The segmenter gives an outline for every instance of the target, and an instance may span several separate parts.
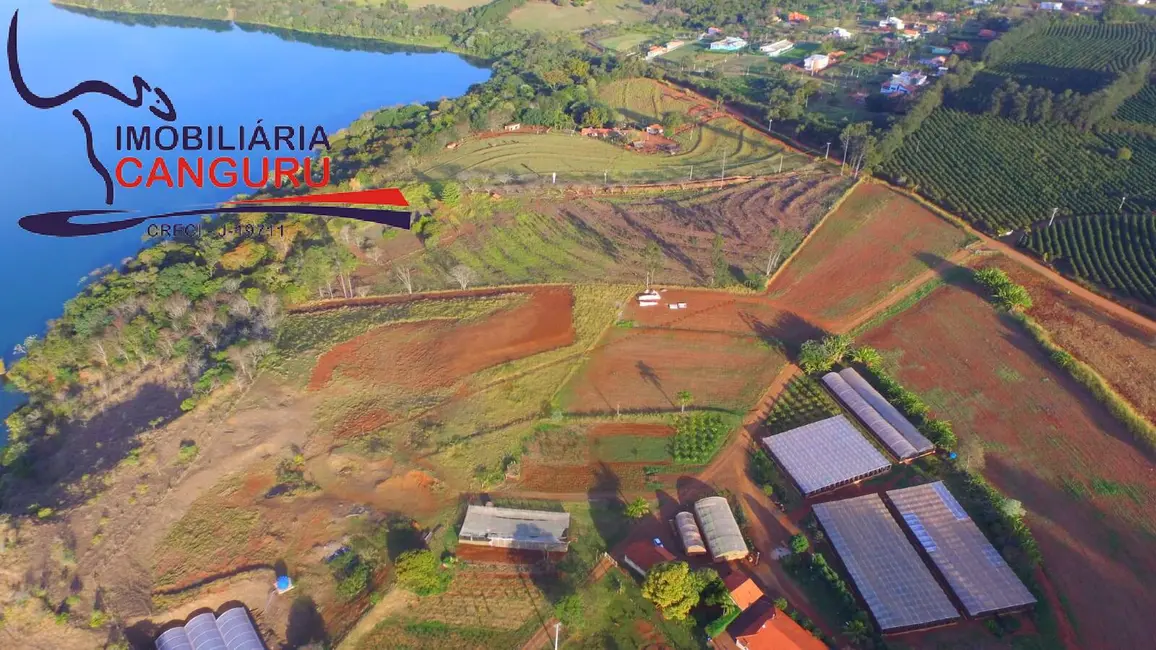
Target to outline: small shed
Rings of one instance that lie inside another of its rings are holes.
[[[503,130],[508,132],[520,130],[522,125],[519,123],[511,123],[504,126]]]
[[[726,499],[718,495],[699,500],[694,505],[695,514],[707,546],[714,560],[718,562],[739,560],[747,556],[749,552],[736,519]]]
[[[691,512],[685,511],[675,515],[675,524],[681,541],[687,555],[700,555],[708,552],[703,540],[702,534],[695,520],[694,516]]]

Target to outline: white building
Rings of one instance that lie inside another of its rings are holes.
[[[1039,5],[1039,9],[1043,11],[1063,11],[1063,2],[1041,2]]]
[[[823,70],[830,65],[830,59],[828,55],[824,54],[814,54],[804,58],[804,69],[812,73]]]
[[[904,30],[907,24],[902,20],[896,17],[890,17],[885,20],[880,21],[878,24],[880,28],[892,28],[896,30]]]
[[[854,35],[849,31],[840,27],[836,27],[830,32],[830,36],[842,40],[851,38]]]
[[[746,40],[736,37],[727,37],[721,40],[711,43],[709,49],[713,51],[736,51],[746,47],[748,44]]]
[[[766,54],[771,57],[779,56],[792,49],[795,45],[792,41],[785,39],[760,46],[759,51]]]

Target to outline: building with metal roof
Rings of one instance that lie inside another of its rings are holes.
[[[804,496],[810,496],[838,488],[887,471],[891,464],[859,431],[845,416],[839,415],[772,436],[763,438],[763,442],[778,465],[784,469]]]
[[[676,514],[674,519],[676,528],[685,551],[687,555],[696,555],[705,554],[707,551],[701,532],[692,513],[688,511],[684,511]]]
[[[182,626],[170,628],[157,637],[155,642],[156,650],[266,650],[264,645],[245,608],[238,606],[227,610],[218,616],[209,611],[193,617]]]
[[[961,616],[878,495],[868,495],[815,505],[813,511],[881,631],[891,633],[929,627],[957,620]]]
[[[901,461],[913,458],[918,455],[913,445],[880,414],[837,372],[828,372],[822,379],[824,383],[846,408],[855,414],[858,419],[862,422],[889,451],[893,457]]]
[[[926,454],[934,450],[934,446],[908,419],[853,368],[847,368],[840,371],[839,375],[876,411],[910,443],[915,450],[916,455]]]
[[[566,512],[556,512],[469,505],[459,535],[459,543],[519,549],[563,552],[567,551],[569,542],[570,514]]]
[[[963,606],[969,616],[973,617],[1026,608],[1038,602],[942,482],[933,483],[887,491],[886,496],[901,516],[905,526],[918,541]]]
[[[749,552],[734,514],[725,498],[718,496],[702,498],[694,504],[694,510],[707,546],[715,562],[738,560],[746,557]]]

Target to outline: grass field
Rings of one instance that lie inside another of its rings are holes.
[[[610,50],[617,52],[626,52],[635,50],[643,43],[652,37],[647,34],[637,33],[631,32],[603,39],[599,41],[599,45]]]
[[[824,222],[800,252],[775,279],[770,288],[771,297],[782,300],[801,312],[826,321],[837,321],[852,316],[875,303],[928,269],[933,268],[967,243],[967,235],[963,231],[911,200],[881,185],[866,183],[857,187]]]
[[[615,23],[624,24],[639,22],[647,19],[648,15],[642,8],[642,3],[637,0],[588,0],[585,5],[578,7],[567,4],[561,6],[542,0],[531,0],[509,14],[509,21],[517,29],[548,31],[574,31],[595,25]]]
[[[1156,471],[1119,421],[1043,353],[1042,349],[1016,321],[1000,315],[968,284],[947,284],[907,311],[871,332],[863,341],[883,351],[889,367],[904,385],[922,395],[936,416],[951,421],[963,447],[981,450],[975,463],[997,488],[1026,507],[1028,521],[1043,553],[1044,562],[1080,638],[1079,646],[1128,647],[1146,643],[1156,630],[1151,619],[1142,614],[1156,604],[1156,516]]]
[[[782,144],[728,116],[690,128],[672,138],[682,147],[677,154],[638,152],[598,139],[560,132],[543,134],[513,133],[485,139],[467,139],[455,149],[441,151],[425,161],[417,176],[433,180],[453,178],[464,172],[475,175],[502,176],[520,182],[552,183],[556,172],[558,184],[603,183],[622,184],[714,178],[722,176],[763,175],[792,170],[808,163],[808,157],[787,151]],[[708,100],[673,90],[647,79],[633,79],[612,83],[601,90],[599,95],[626,118],[641,127],[660,120],[665,112],[686,113],[697,106],[707,109]]]

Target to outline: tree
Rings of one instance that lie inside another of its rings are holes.
[[[699,603],[702,590],[708,582],[706,574],[692,572],[687,562],[667,562],[655,565],[648,572],[642,586],[642,594],[659,608],[664,618],[671,620],[684,620],[694,606]]]
[[[730,274],[730,269],[725,256],[724,245],[722,234],[716,233],[712,243],[712,262],[714,273],[713,282],[715,286],[724,286]]]
[[[444,182],[440,188],[439,195],[439,199],[446,205],[452,206],[456,205],[460,202],[461,196],[460,186],[454,182]]]
[[[251,384],[255,377],[259,362],[271,350],[271,345],[264,341],[259,341],[244,345],[235,345],[227,350],[228,357],[236,372],[235,378],[242,386]]]
[[[804,533],[795,534],[791,539],[791,548],[793,552],[797,554],[804,553],[809,550],[810,544],[808,539]]]
[[[661,247],[653,240],[648,240],[644,250],[643,255],[647,276],[646,288],[649,289],[650,282],[657,273],[664,266],[664,257]]]
[[[464,290],[468,288],[469,284],[475,280],[477,276],[473,268],[463,264],[460,264],[453,267],[450,271],[449,275],[460,284],[460,288]]]
[[[854,619],[846,623],[843,628],[844,635],[854,644],[858,645],[863,643],[870,639],[870,630],[866,624],[862,620]]]
[[[680,407],[680,412],[685,412],[685,407],[693,401],[693,396],[688,390],[680,390],[676,396],[677,401]]]
[[[640,519],[651,512],[651,508],[649,502],[643,497],[639,497],[626,504],[625,513],[630,519]]]
[[[851,351],[851,347],[853,342],[850,336],[845,334],[839,334],[826,337],[821,340],[810,340],[803,343],[800,349],[799,358],[799,365],[805,372],[812,374],[829,371],[835,364],[844,360]]]
[[[1116,150],[1115,156],[1117,160],[1128,161],[1132,159],[1133,152],[1130,147],[1122,146]]]
[[[400,266],[393,266],[393,272],[406,289],[409,294],[413,294],[413,283],[412,270],[410,267]]]
[[[870,369],[878,368],[882,362],[882,356],[875,348],[868,346],[859,346],[851,352],[851,360]]]
[[[397,558],[395,565],[395,574],[398,585],[420,596],[431,595],[444,592],[448,587],[452,579],[452,575],[449,571],[442,568],[441,562],[434,552],[429,550],[416,550],[403,553]]]

